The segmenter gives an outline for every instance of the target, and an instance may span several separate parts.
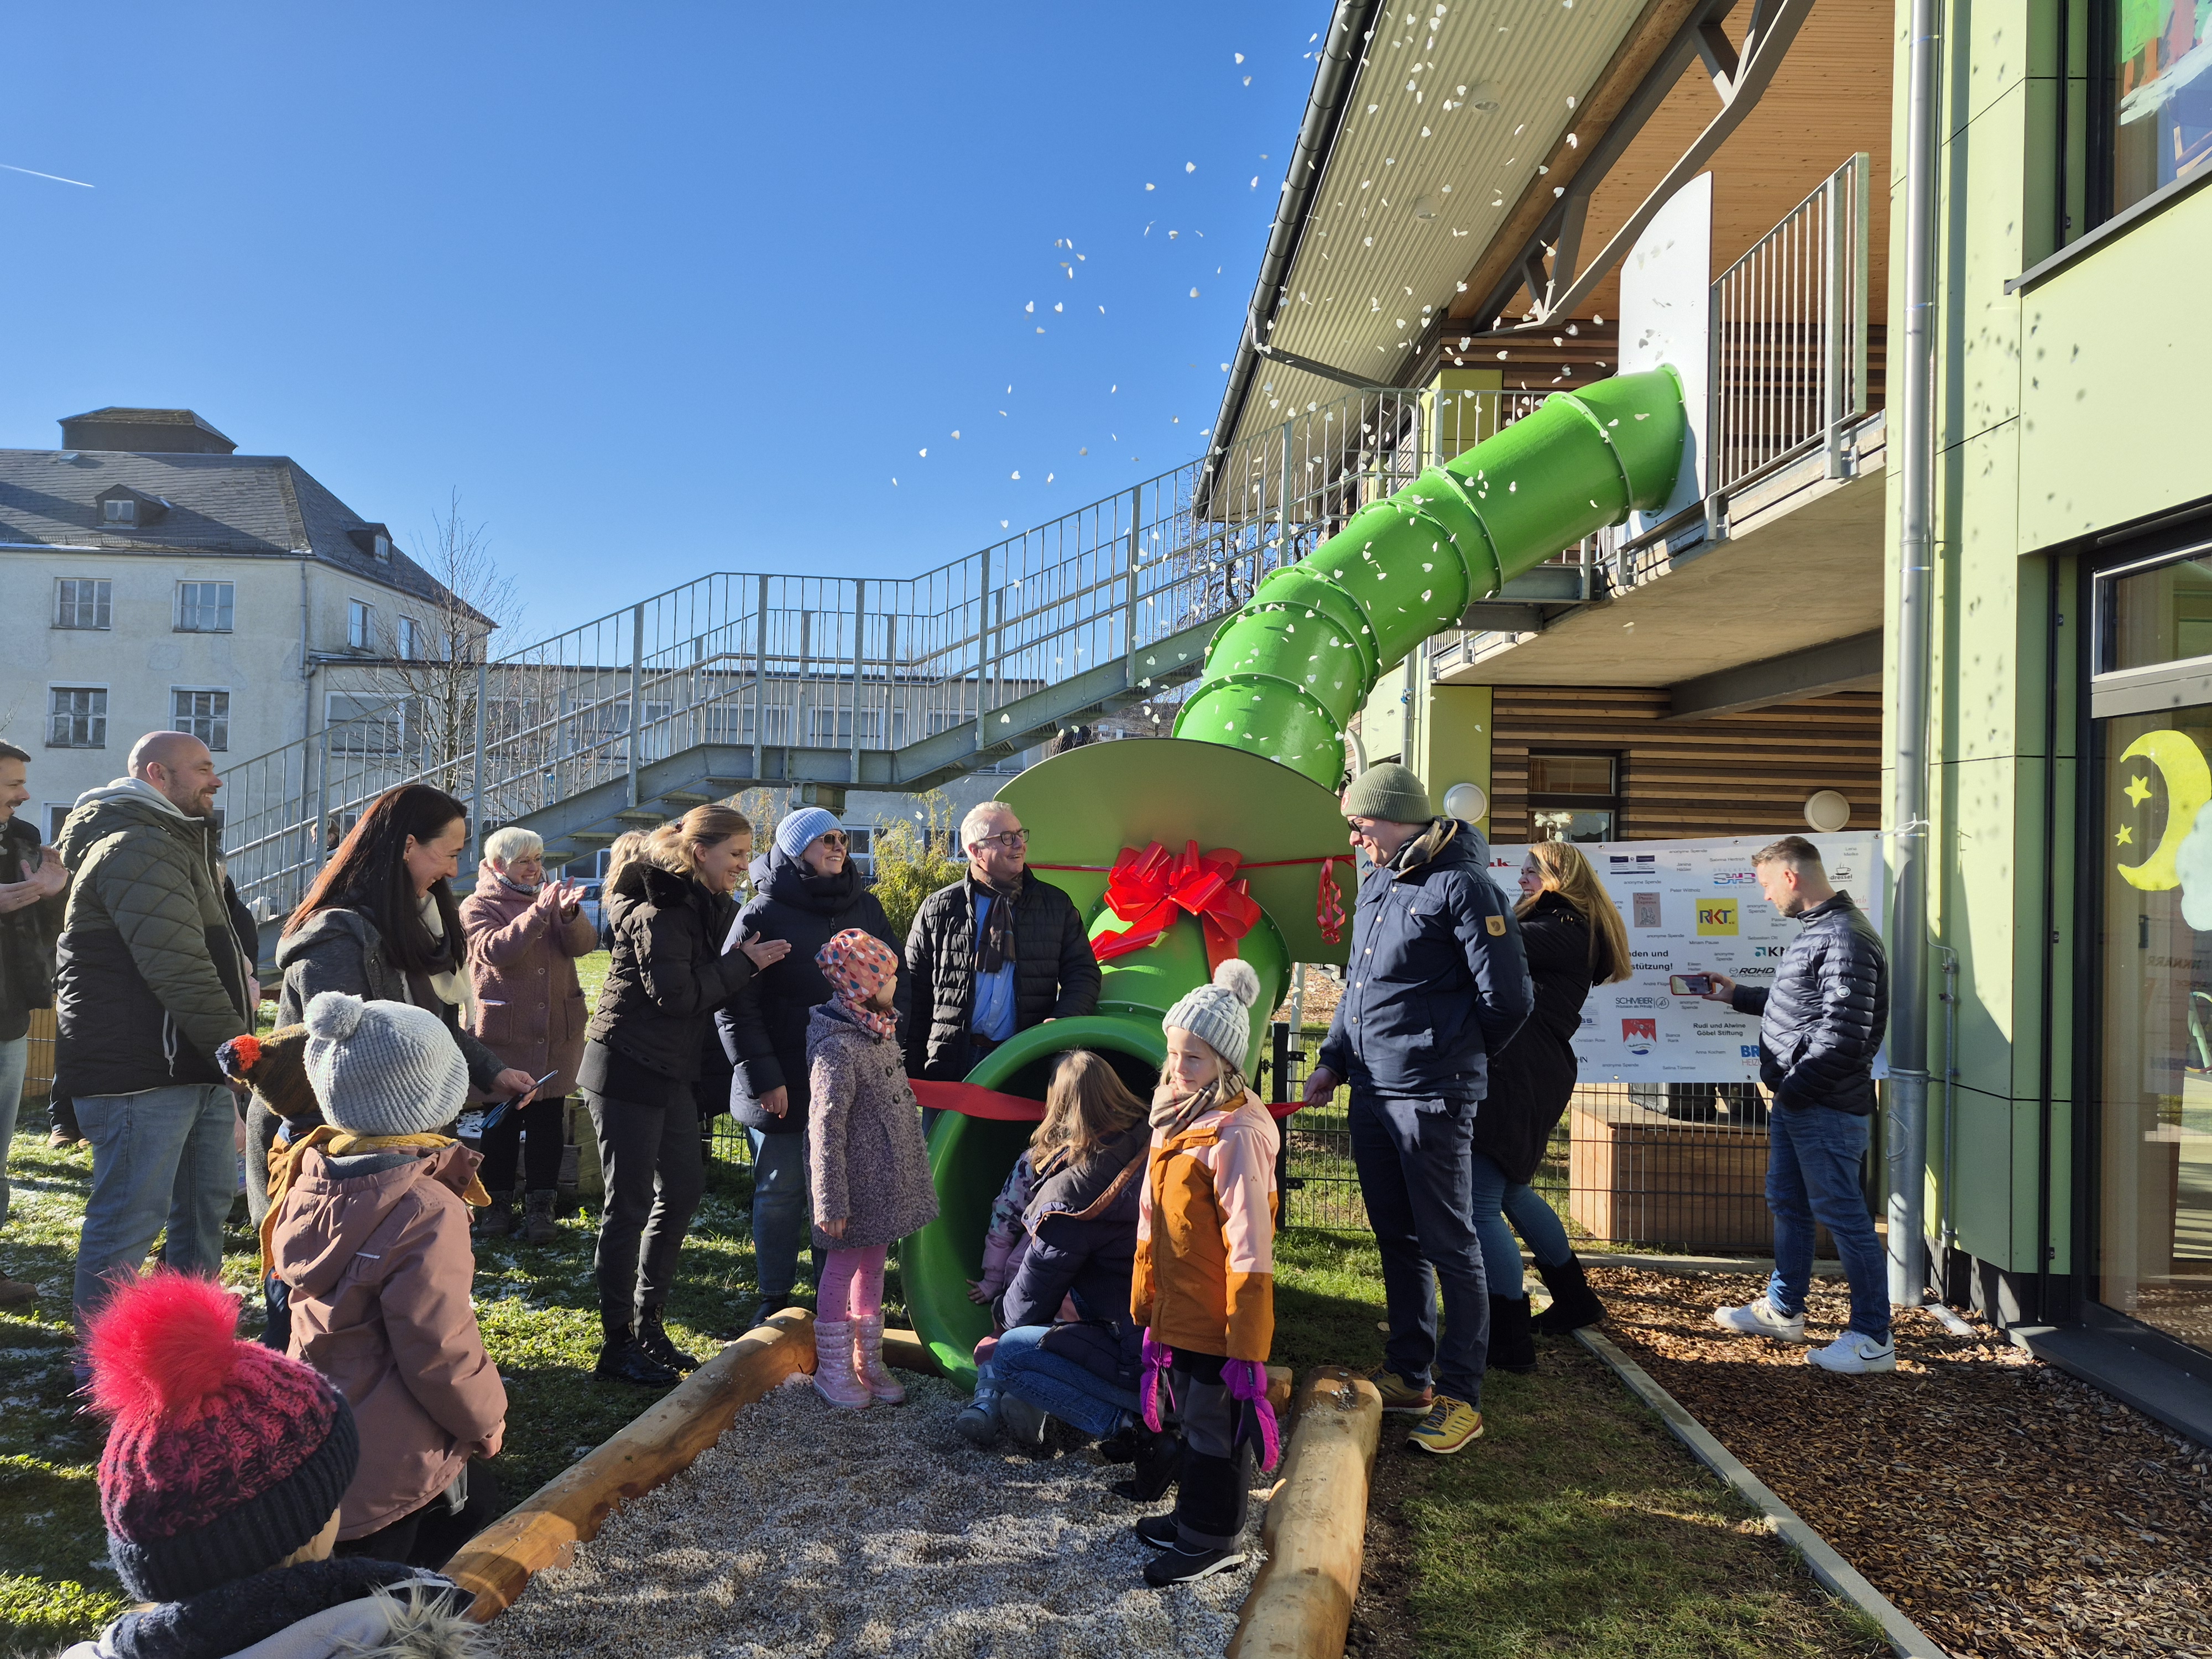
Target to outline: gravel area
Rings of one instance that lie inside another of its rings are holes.
[[[1040,1461],[969,1445],[951,1426],[967,1395],[943,1380],[903,1376],[912,1399],[906,1407],[835,1413],[799,1378],[746,1409],[717,1445],[669,1484],[617,1512],[569,1569],[542,1574],[488,1633],[507,1659],[587,1655],[748,1659],[892,1655],[925,1659],[1027,1659],[1047,1655],[1103,1659],[1210,1659],[1224,1651],[1256,1565],[1261,1503],[1252,1504],[1251,1562],[1190,1587],[1155,1592],[1139,1576],[1146,1552],[1129,1529],[1143,1510],[1111,1495],[1109,1485],[1123,1476],[1085,1448]]]
[[[1676,1399],[1936,1640],[1962,1659],[2055,1659],[2058,1656],[2212,1653],[2212,1452],[2032,1358],[1984,1326],[1962,1339],[1923,1314],[1906,1317],[1894,1332],[1900,1360],[1893,1376],[1833,1377],[1804,1364],[1802,1346],[1729,1336],[1709,1324],[1711,1309],[1758,1294],[1759,1279],[1593,1269],[1591,1278],[1609,1306],[1609,1333]],[[1849,1316],[1842,1281],[1816,1281],[1808,1305],[1808,1335],[1829,1341]]]

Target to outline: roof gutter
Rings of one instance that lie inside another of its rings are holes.
[[[1218,457],[1227,448],[1264,356],[1259,348],[1285,296],[1285,286],[1310,221],[1310,214],[1341,125],[1380,0],[1340,0],[1317,61],[1316,76],[1287,170],[1286,179],[1247,313],[1246,324],[1212,432],[1212,456]]]

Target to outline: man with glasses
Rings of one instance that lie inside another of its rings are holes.
[[[989,800],[973,808],[962,821],[959,837],[969,866],[964,878],[925,899],[915,918],[904,956],[914,1012],[908,1025],[908,1069],[912,1075],[945,1082],[963,1079],[977,1061],[1017,1033],[1051,1019],[1087,1015],[1096,1008],[1103,980],[1080,915],[1063,890],[1037,878],[1026,866],[1028,834],[1006,803]]]
[[[1480,1391],[1489,1340],[1489,1291],[1473,1214],[1472,1135],[1474,1115],[1486,1091],[1488,1054],[1514,1036],[1533,1008],[1533,987],[1512,906],[1486,873],[1488,848],[1474,827],[1432,812],[1425,786],[1408,767],[1387,763],[1353,779],[1340,800],[1352,845],[1370,864],[1360,884],[1343,994],[1304,1094],[1308,1108],[1327,1105],[1341,1083],[1350,1082],[1349,1130],[1355,1167],[1382,1260],[1389,1329],[1383,1366],[1372,1375],[1387,1411],[1419,1417],[1408,1443],[1425,1451],[1449,1455],[1481,1435]],[[1436,1318],[1439,1286],[1444,1310],[1441,1338]]]

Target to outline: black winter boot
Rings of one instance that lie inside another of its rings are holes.
[[[672,1370],[688,1372],[697,1369],[701,1362],[696,1357],[676,1347],[665,1332],[660,1310],[649,1308],[641,1314],[637,1324],[635,1338],[637,1346],[653,1360]]]
[[[525,1195],[522,1231],[524,1242],[533,1246],[556,1243],[561,1236],[556,1215],[558,1192],[555,1189],[528,1191]]]
[[[1551,1305],[1534,1319],[1533,1328],[1537,1334],[1565,1335],[1578,1328],[1599,1322],[1607,1316],[1604,1305],[1588,1284],[1582,1264],[1571,1253],[1565,1263],[1550,1267],[1538,1263],[1538,1272],[1554,1296]]]
[[[678,1374],[645,1352],[628,1326],[607,1330],[594,1370],[594,1376],[602,1380],[665,1389],[672,1387],[681,1380]]]
[[[1179,1436],[1170,1433],[1152,1433],[1140,1424],[1137,1431],[1144,1441],[1132,1462],[1132,1478],[1112,1486],[1114,1494],[1132,1502],[1148,1504],[1155,1502],[1175,1483],[1184,1462],[1184,1449]]]
[[[508,1236],[514,1231],[515,1217],[511,1194],[495,1194],[489,1206],[479,1212],[476,1219],[475,1232],[478,1237],[501,1237]]]
[[[1530,1303],[1526,1296],[1510,1300],[1494,1295],[1490,1297],[1491,1327],[1487,1363],[1493,1369],[1526,1374],[1536,1370],[1536,1357],[1531,1329]]]

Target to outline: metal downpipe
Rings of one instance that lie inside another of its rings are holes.
[[[1931,635],[1935,450],[1933,380],[1939,29],[1938,0],[1912,0],[1909,53],[1903,374],[1899,444],[1902,451],[1898,678],[1893,755],[1897,872],[1891,925],[1892,1010],[1887,1134],[1888,1296],[1893,1305],[1920,1305],[1927,1283],[1923,1212],[1927,1138],[1929,956],[1927,938]]]

